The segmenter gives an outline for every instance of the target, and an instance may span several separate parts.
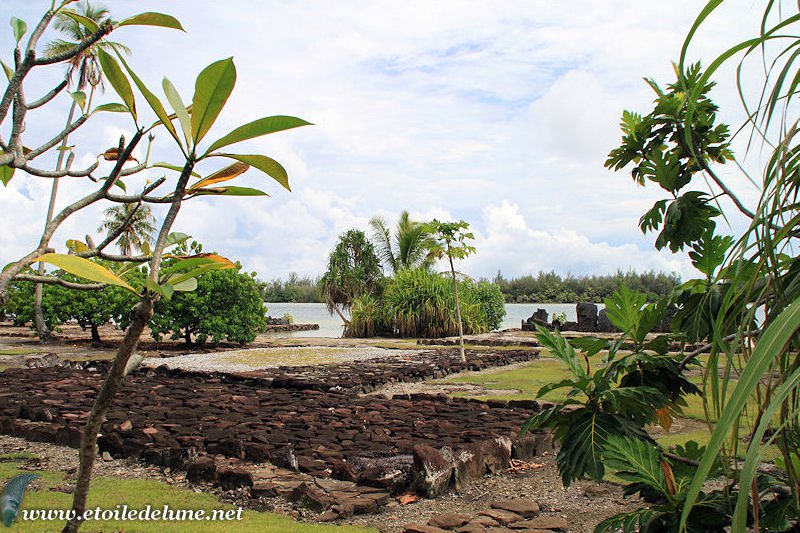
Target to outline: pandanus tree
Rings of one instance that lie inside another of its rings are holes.
[[[82,522],[95,458],[98,431],[113,399],[128,374],[142,361],[136,352],[142,332],[153,315],[153,306],[158,300],[169,300],[174,291],[190,291],[197,287],[197,277],[208,271],[234,267],[230,261],[212,253],[181,257],[164,266],[165,250],[189,238],[171,231],[184,202],[207,195],[256,197],[267,194],[257,189],[229,184],[253,167],[289,189],[287,172],[278,162],[264,155],[230,152],[228,147],[257,137],[310,124],[292,116],[272,116],[261,118],[239,127],[207,144],[205,139],[225,105],[235,85],[236,71],[232,57],[212,63],[198,75],[190,105],[186,105],[171,82],[164,78],[163,91],[172,113],[127,63],[118,50],[97,48],[97,59],[110,85],[123,102],[90,107],[87,100],[77,97],[83,114],[43,144],[29,148],[24,142],[28,111],[51,103],[67,86],[66,79],[36,101],[27,101],[25,87],[29,74],[56,65],[64,65],[120,28],[141,25],[157,26],[183,30],[176,18],[158,13],[142,13],[117,22],[107,20],[96,22],[67,8],[72,2],[67,0],[48,9],[23,44],[28,25],[18,19],[11,19],[16,42],[13,67],[2,65],[10,81],[0,97],[0,125],[8,132],[0,138],[0,180],[7,185],[17,170],[32,179],[66,177],[82,180],[88,192],[53,215],[38,243],[30,252],[9,264],[0,274],[0,305],[6,301],[9,281],[15,280],[57,284],[79,290],[90,290],[106,285],[118,286],[135,294],[137,302],[130,311],[130,322],[108,370],[85,424],[79,451],[80,462],[72,504],[74,516],[64,527],[65,532],[76,532]],[[168,211],[158,226],[151,252],[139,255],[113,254],[107,248],[121,235],[124,225],[99,242],[71,240],[66,243],[71,254],[57,253],[49,246],[52,235],[70,216],[104,200],[117,204],[164,204]],[[130,139],[121,138],[118,146],[106,150],[87,168],[75,168],[74,148],[61,169],[50,172],[37,165],[37,159],[55,148],[89,120],[108,112],[126,113],[135,132]],[[60,53],[40,56],[36,48],[44,32],[58,15],[66,15],[84,27],[89,35]],[[149,158],[131,163],[131,154],[143,140],[163,131],[174,141],[181,160],[173,163],[150,163]],[[169,174],[149,181],[140,192],[128,192],[123,182],[130,176],[147,172],[156,167]],[[87,281],[76,283],[54,275],[31,273],[30,268],[36,262],[45,262]],[[125,280],[125,273],[145,264],[147,270],[144,288],[137,290]],[[100,171],[100,158],[110,162],[111,169]],[[119,266],[109,268],[95,261],[99,258]],[[137,107],[143,99],[150,111]],[[234,162],[219,166],[220,159]]]
[[[375,293],[379,290],[382,277],[379,261],[375,253],[373,246],[362,231],[351,229],[340,236],[334,248],[330,254],[326,271],[320,280],[320,292],[330,315],[337,313],[344,323],[348,322],[343,312],[349,309],[355,299],[361,296]]]

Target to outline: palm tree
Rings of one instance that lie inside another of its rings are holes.
[[[385,220],[379,217],[373,217],[369,223],[372,228],[372,239],[377,252],[383,263],[391,268],[393,273],[403,269],[422,267],[427,268],[431,267],[435,259],[430,253],[435,244],[432,239],[427,225],[422,223],[411,220],[408,211],[404,210],[400,215],[393,235]]]
[[[351,229],[340,236],[338,241],[330,255],[327,270],[320,280],[320,292],[330,314],[337,313],[344,323],[349,323],[342,311],[349,309],[354,299],[365,294],[373,294],[380,289],[380,281],[382,277],[379,260],[374,251],[373,246],[362,231]]]
[[[97,230],[109,234],[124,226],[117,241],[117,245],[122,255],[129,255],[134,251],[144,252],[146,247],[152,241],[152,234],[156,231],[155,219],[149,206],[145,204],[126,203],[113,206],[104,210],[105,220]]]
[[[129,49],[123,45],[106,41],[99,41],[74,57],[69,63],[66,78],[79,92],[89,86],[90,88],[86,109],[90,108],[95,89],[99,87],[102,91],[102,73],[97,56],[97,50],[104,47],[117,49],[128,54]],[[66,38],[54,40],[45,47],[45,55],[53,55],[73,49],[78,43],[90,35],[89,30],[69,16],[59,13],[53,25]],[[42,308],[42,285],[37,283],[35,293],[35,305],[34,320],[40,340],[45,341],[53,336],[45,324]],[[99,24],[110,20],[108,8],[98,5],[93,5],[87,1],[77,5],[75,11]],[[58,191],[59,179],[54,177],[45,223],[45,227],[52,220]],[[67,134],[62,142],[56,164],[56,171],[62,170],[69,136]],[[77,101],[73,99],[66,122],[67,127],[71,123],[77,108]],[[41,276],[44,272],[44,263],[40,263],[39,270]]]

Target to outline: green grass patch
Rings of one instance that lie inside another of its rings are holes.
[[[482,387],[487,390],[487,394],[478,396],[482,399],[536,399],[539,389],[546,385],[569,377],[569,372],[561,361],[548,358],[543,358],[532,362],[521,368],[452,378],[445,381],[470,384]],[[565,399],[568,389],[564,388],[544,395],[544,399],[555,400]],[[505,395],[492,395],[490,390],[511,390],[518,390],[519,394],[513,396]],[[463,396],[475,396],[468,394],[459,394]]]
[[[270,532],[303,533],[368,533],[376,530],[346,526],[318,525],[297,522],[288,517],[271,513],[244,511],[241,521],[197,521],[187,522],[149,521],[87,521],[81,528],[81,532],[92,533],[102,532],[149,533],[191,532],[214,533],[229,531],[252,533]],[[153,480],[140,479],[126,480],[99,476],[93,480],[87,507],[91,509],[98,507],[105,510],[114,510],[118,506],[127,505],[129,509],[144,509],[148,504],[153,509],[160,509],[167,505],[172,509],[205,510],[207,514],[216,509],[236,509],[231,505],[221,503],[212,495],[190,491]],[[64,485],[64,475],[59,472],[34,472],[42,477],[32,483],[26,492],[21,509],[70,509],[72,496],[52,489]],[[8,531],[15,533],[46,533],[60,530],[63,524],[59,522],[33,521],[26,522],[19,519]],[[21,462],[0,462],[0,480],[3,484],[13,476],[31,471],[19,469]]]

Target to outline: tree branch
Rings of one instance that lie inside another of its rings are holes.
[[[30,103],[27,105],[28,110],[35,109],[44,105],[51,101],[54,97],[58,95],[68,84],[68,80],[63,80],[61,83],[38,100],[32,103]]]
[[[57,171],[53,170],[44,170],[26,165],[17,168],[37,177],[56,179],[66,177],[73,177],[78,178],[90,176],[98,167],[99,163],[95,162],[89,168],[76,171],[70,170],[69,167]]]
[[[94,44],[114,30],[113,25],[109,22],[105,22],[96,32],[84,39],[73,48],[64,52],[40,58],[33,61],[33,66],[40,66],[53,64],[69,60],[73,58]]]
[[[54,276],[26,274],[19,274],[14,279],[14,281],[26,281],[43,284],[58,285],[71,289],[80,290],[99,290],[109,285],[99,283],[90,284],[70,282]]]

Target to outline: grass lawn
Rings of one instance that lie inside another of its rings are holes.
[[[104,532],[144,533],[197,532],[213,533],[230,531],[259,533],[263,532],[280,533],[368,533],[376,530],[344,526],[320,525],[300,523],[281,515],[251,511],[244,511],[241,521],[196,521],[192,522],[142,521],[109,522],[87,521],[80,530],[87,533]],[[148,504],[155,510],[167,505],[172,509],[204,510],[208,513],[216,509],[236,509],[232,505],[220,503],[214,496],[180,488],[158,481],[143,479],[125,480],[106,477],[99,477],[93,480],[87,508],[115,509],[119,505],[126,505],[131,509],[144,509]],[[35,471],[42,477],[28,486],[21,509],[69,509],[73,496],[52,489],[64,485],[64,476],[61,472]],[[7,480],[21,473],[30,473],[17,468],[27,459],[33,458],[32,454],[0,454],[0,482],[4,485]],[[8,531],[12,533],[43,532],[59,531],[64,524],[58,522],[34,521],[24,522],[18,519]]]

